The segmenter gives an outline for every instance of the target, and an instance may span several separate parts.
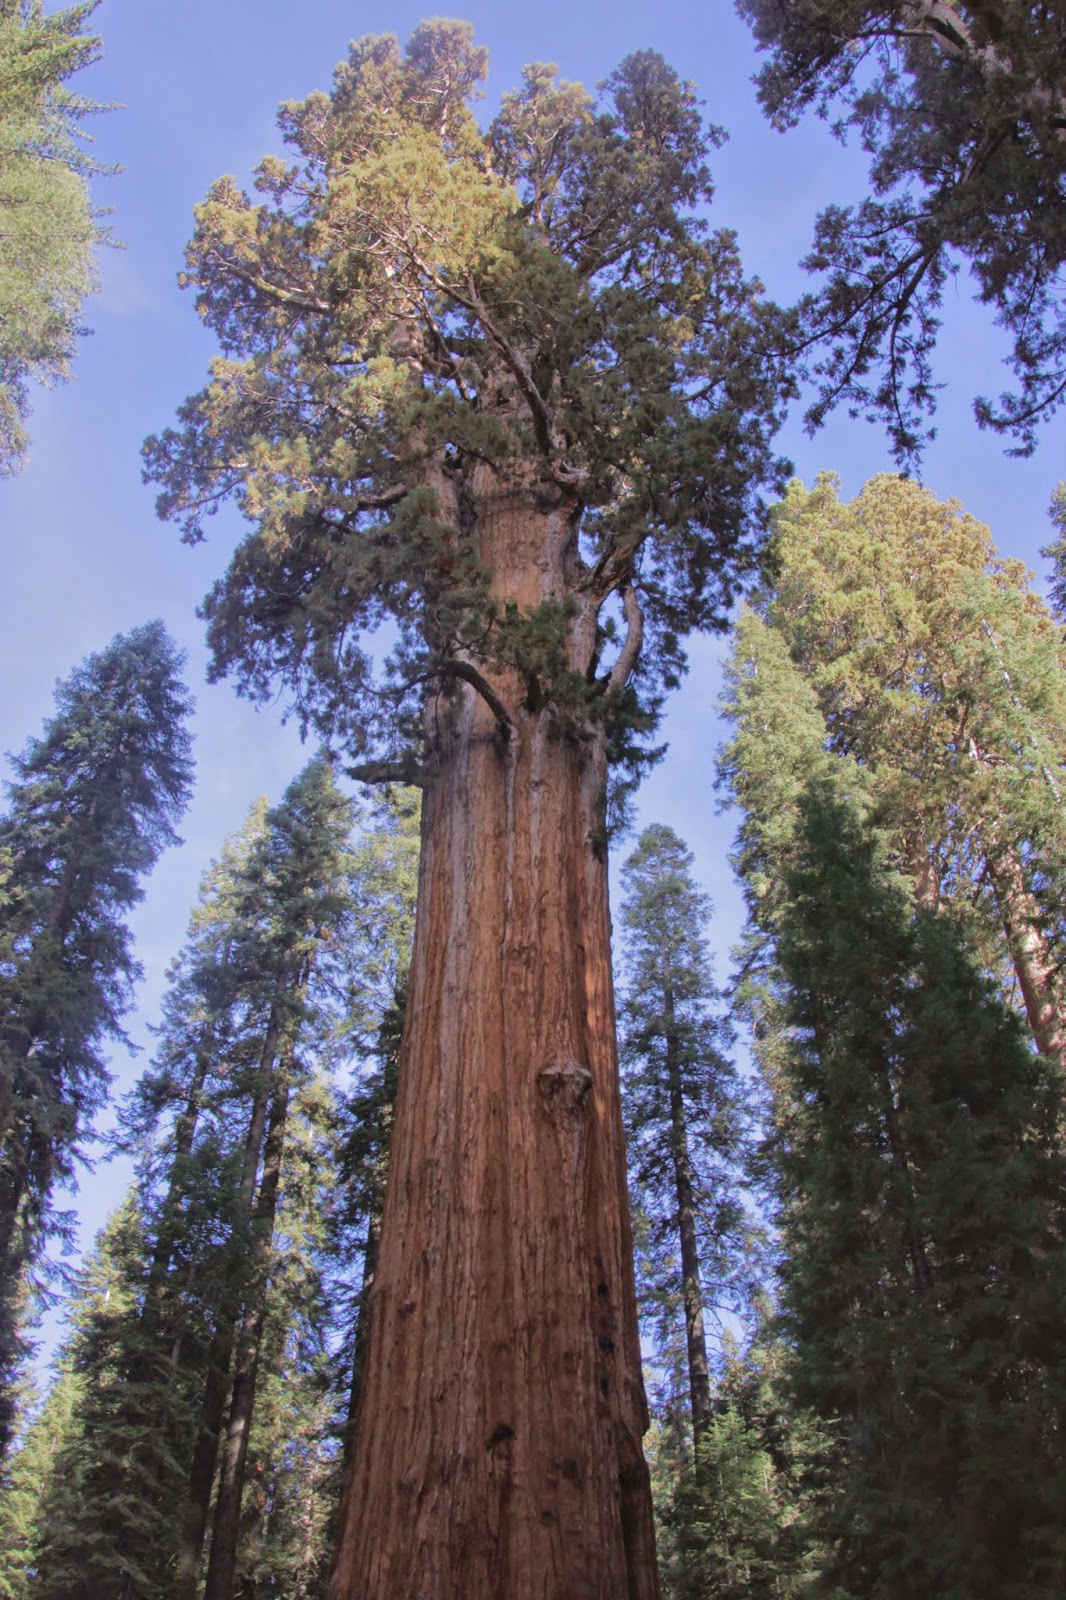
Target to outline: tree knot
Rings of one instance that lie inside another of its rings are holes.
[[[583,1110],[594,1081],[591,1072],[572,1061],[561,1061],[541,1070],[537,1075],[538,1086],[545,1100],[559,1104],[573,1110]]]

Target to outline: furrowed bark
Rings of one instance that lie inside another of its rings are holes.
[[[499,677],[492,685],[511,713],[506,737],[485,700],[465,683],[436,703],[436,759],[426,781],[416,934],[388,1181],[353,1453],[331,1595],[342,1600],[658,1600],[650,1489],[640,1443],[647,1419],[641,1372],[616,1055],[606,864],[599,846],[606,767],[604,740],[594,729],[584,741],[562,733],[550,708],[530,710],[524,684]],[[493,563],[495,592],[527,609],[539,599],[577,592],[576,523],[569,509],[536,510],[528,497],[501,495],[479,507],[479,533]],[[587,618],[575,624],[574,651],[583,671],[592,655]]]

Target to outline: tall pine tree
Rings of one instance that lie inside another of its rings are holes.
[[[644,1308],[664,1345],[678,1320],[683,1320],[689,1413],[697,1453],[711,1424],[712,1380],[707,1345],[709,1311],[738,1308],[743,1299],[747,1221],[739,1191],[738,1169],[743,1113],[735,1070],[724,1053],[730,1042],[727,1026],[718,1015],[705,931],[711,905],[692,878],[693,855],[671,829],[658,824],[645,829],[622,871],[623,986],[620,1012],[623,1097],[633,1194],[648,1219],[637,1281]]]
[[[168,997],[157,1059],[126,1112],[126,1142],[138,1156],[139,1251],[128,1272],[121,1319],[109,1312],[107,1358],[87,1372],[70,1458],[79,1486],[75,1507],[57,1524],[42,1562],[42,1594],[136,1600],[198,1593],[205,1540],[211,1533],[207,1591],[231,1599],[242,1559],[242,1508],[253,1446],[256,1394],[283,1358],[315,1337],[305,1330],[322,1316],[323,1233],[331,1164],[325,1153],[329,1116],[316,1066],[329,1031],[330,987],[319,968],[348,911],[345,865],[351,810],[322,759],[312,762],[271,811],[259,806],[210,874]]]
[[[139,881],[176,837],[175,827],[188,798],[191,779],[190,739],[184,723],[192,705],[177,675],[183,660],[160,623],[154,622],[117,637],[57,687],[55,715],[15,762],[7,812],[0,819],[0,888],[5,912],[0,942],[0,1456],[11,1438],[11,1378],[20,1350],[15,1322],[19,1283],[27,1267],[39,1259],[48,1235],[64,1228],[52,1207],[55,1188],[72,1180],[75,1162],[110,1081],[102,1051],[105,1040],[122,1039],[121,1020],[138,972],[125,917],[143,895]]]

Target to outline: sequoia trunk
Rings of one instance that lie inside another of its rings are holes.
[[[549,708],[533,710],[517,679],[491,683],[512,718],[510,730],[469,683],[436,703],[434,768],[425,794],[417,923],[388,1182],[353,1453],[332,1592],[337,1600],[658,1600],[649,1482],[641,1448],[646,1412],[641,1373],[617,1071],[603,816],[606,761],[602,736],[565,733]],[[499,593],[525,606],[576,587],[576,533],[567,516],[500,501],[481,517]],[[574,623],[574,665],[589,646]]]
[[[1023,864],[1018,849],[1000,848],[996,854],[988,853],[986,864],[1004,929],[1008,949],[1030,1028],[1039,1051],[1061,1066],[1066,1066],[1066,1024],[1062,1012],[1059,963],[1052,953],[1042,929],[1039,909],[1027,886]]]

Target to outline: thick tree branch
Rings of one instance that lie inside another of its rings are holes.
[[[207,253],[218,265],[223,274],[232,277],[278,304],[311,315],[323,315],[331,309],[326,302],[308,299],[304,296],[287,291],[239,267],[232,259],[215,248]]]
[[[627,581],[622,590],[623,613],[627,628],[627,633],[618,657],[607,677],[607,689],[614,692],[624,687],[636,665],[642,648],[644,623],[643,613],[633,585]]]
[[[509,735],[514,730],[514,722],[510,712],[485,678],[473,664],[459,659],[450,658],[438,669],[441,673],[469,683],[487,703],[501,728]]]
[[[447,657],[430,670],[407,680],[401,685],[388,691],[389,695],[398,699],[420,685],[439,682],[445,679],[456,679],[469,683],[486,702],[503,731],[509,735],[515,725],[511,713],[483,675],[473,663],[454,657]]]
[[[346,766],[344,770],[347,776],[356,781],[370,784],[383,783],[399,783],[414,787],[424,787],[426,780],[423,766],[413,756],[394,760],[378,760]]]

